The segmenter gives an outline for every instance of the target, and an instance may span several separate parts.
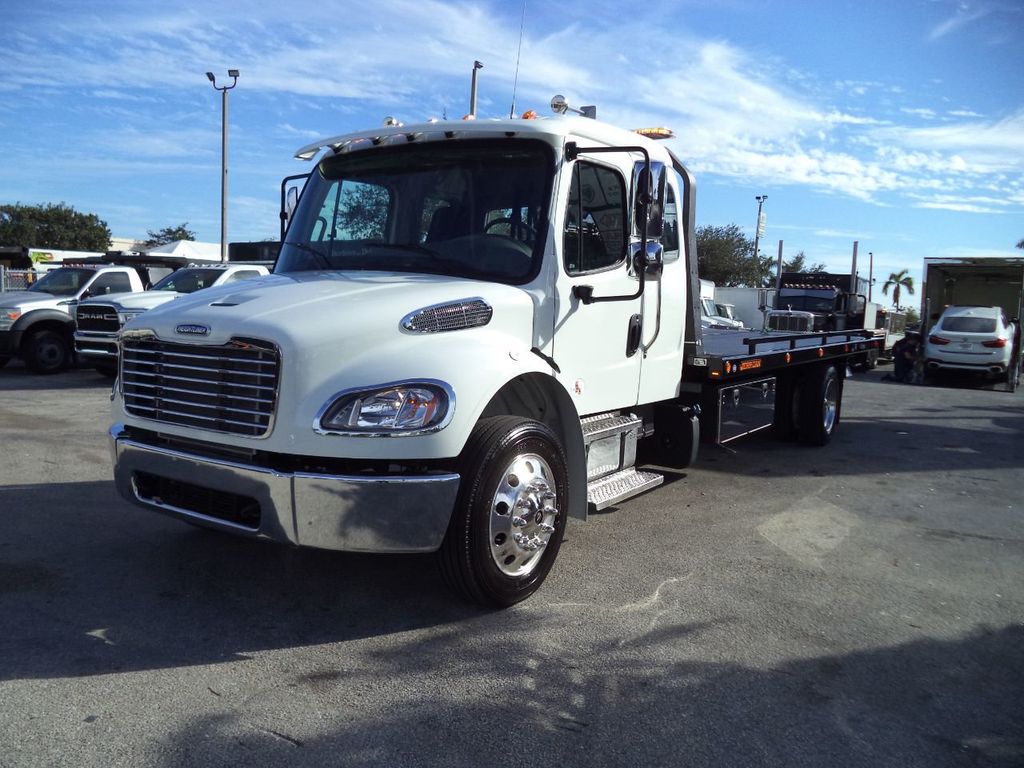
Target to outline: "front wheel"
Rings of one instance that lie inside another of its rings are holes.
[[[564,452],[552,430],[537,421],[512,416],[482,419],[475,427],[460,457],[461,484],[453,516],[438,556],[442,573],[448,585],[471,601],[490,607],[507,607],[526,599],[540,587],[555,561],[565,531],[568,496],[568,476]]]
[[[68,339],[59,332],[51,330],[41,330],[33,333],[25,340],[24,355],[26,365],[31,371],[41,374],[52,374],[63,370],[70,364],[73,352]]]

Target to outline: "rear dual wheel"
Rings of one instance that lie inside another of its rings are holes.
[[[777,382],[774,422],[774,432],[777,438],[785,440],[794,440],[813,445],[823,446],[830,441],[839,423],[841,407],[842,379],[836,366],[830,364],[813,367],[797,379],[780,378]]]
[[[842,380],[835,365],[826,365],[811,370],[801,383],[797,410],[799,421],[799,439],[806,444],[822,446],[828,443],[839,423],[841,402]]]
[[[568,482],[565,454],[557,438],[549,428],[537,421],[509,416],[482,419],[473,430],[460,459],[461,482],[456,507],[438,558],[442,573],[449,586],[469,600],[490,607],[508,607],[530,596],[540,587],[555,561],[565,531]]]

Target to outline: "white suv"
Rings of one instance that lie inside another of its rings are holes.
[[[954,305],[946,308],[937,322],[931,329],[925,345],[925,362],[927,370],[931,372],[953,369],[980,372],[996,377],[1005,378],[1014,361],[1014,349],[1017,342],[1017,327],[1014,323],[1008,322],[1002,308],[993,306],[960,306]]]

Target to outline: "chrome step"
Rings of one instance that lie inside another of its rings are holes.
[[[601,478],[588,484],[588,503],[591,512],[600,510],[640,494],[663,483],[665,477],[656,473],[637,470],[631,467]]]
[[[584,444],[587,445],[601,438],[616,434],[621,434],[642,427],[642,419],[632,414],[620,414],[616,412],[611,412],[582,418],[581,425],[583,430]]]

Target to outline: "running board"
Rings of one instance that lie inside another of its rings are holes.
[[[660,485],[664,482],[664,476],[653,472],[639,471],[631,467],[593,481],[588,486],[588,499],[589,511],[595,512],[631,498]]]

